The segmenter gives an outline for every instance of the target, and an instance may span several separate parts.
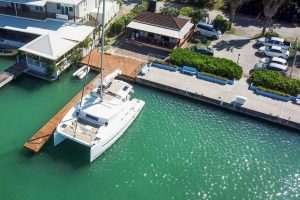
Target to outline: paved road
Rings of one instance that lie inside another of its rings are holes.
[[[257,49],[253,47],[256,41],[254,40],[250,40],[249,38],[231,34],[225,34],[218,40],[213,41],[211,45],[209,45],[215,49],[215,56],[218,57],[227,58],[239,63],[243,68],[244,72],[244,76],[249,76],[249,71],[253,68],[255,64],[259,62],[260,58],[256,56],[255,55],[255,51],[256,53]],[[237,55],[240,54],[240,56]]]

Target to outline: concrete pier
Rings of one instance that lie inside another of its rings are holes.
[[[172,72],[165,70],[151,67],[145,76],[137,76],[136,81],[141,84],[188,97],[231,110],[266,120],[289,127],[300,130],[300,105],[289,102],[285,102],[276,100],[256,94],[252,91],[248,89],[248,83],[246,82],[246,78],[242,78],[233,85],[221,85],[198,79],[194,76],[190,76],[179,72]],[[243,96],[247,98],[247,100],[245,104],[241,106],[235,105],[236,96]]]

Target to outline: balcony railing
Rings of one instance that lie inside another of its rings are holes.
[[[17,16],[21,17],[34,19],[41,20],[45,20],[47,18],[51,18],[55,19],[56,17],[56,15],[52,13],[34,12],[26,11],[18,9],[17,10]],[[14,8],[12,7],[1,7],[0,5],[0,14],[4,14],[9,15],[16,16],[16,13]]]

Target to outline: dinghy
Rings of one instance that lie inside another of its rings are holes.
[[[90,70],[90,67],[89,67],[85,65],[79,69],[75,72],[73,73],[73,77],[76,78],[81,79],[85,77]]]

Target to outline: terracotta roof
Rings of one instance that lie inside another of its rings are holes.
[[[157,13],[154,13],[146,11],[144,12],[142,12],[136,16],[133,20],[134,21],[150,25],[166,28],[176,30],[181,30],[181,29],[188,21],[187,19],[177,18],[179,17],[174,17],[170,15],[165,15]]]

